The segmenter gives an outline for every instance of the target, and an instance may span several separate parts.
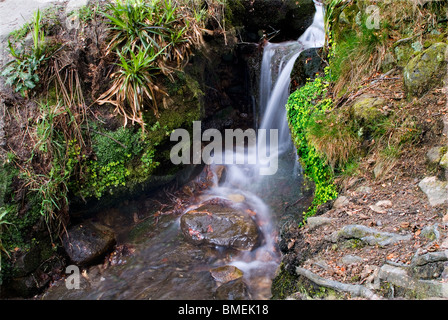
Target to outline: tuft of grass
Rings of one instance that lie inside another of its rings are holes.
[[[359,136],[352,130],[346,120],[339,114],[330,113],[328,114],[319,114],[312,118],[307,129],[307,136],[309,141],[322,156],[326,159],[326,163],[330,165],[333,170],[338,167],[344,167],[347,162],[358,153],[360,142]]]

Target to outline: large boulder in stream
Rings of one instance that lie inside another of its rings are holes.
[[[183,234],[187,240],[197,245],[203,244],[215,246],[219,246],[232,248],[240,250],[251,250],[258,242],[259,235],[257,226],[254,220],[245,212],[229,207],[217,205],[203,205],[197,209],[187,212],[181,218],[181,229]]]
[[[114,232],[109,228],[102,225],[86,222],[70,228],[63,238],[63,245],[65,250],[73,262],[78,265],[86,265],[94,262],[101,258],[112,249],[116,241]]]

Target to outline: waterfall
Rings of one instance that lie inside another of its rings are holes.
[[[278,44],[268,43],[264,48],[260,80],[260,94],[259,99],[261,120],[259,129],[279,129],[279,155],[291,148],[292,144],[286,116],[286,110],[285,106],[289,97],[290,83],[290,76],[296,60],[305,49],[321,47],[324,45],[325,37],[323,13],[323,5],[315,1],[316,12],[312,24],[298,40]]]
[[[316,13],[312,24],[298,40],[275,44],[269,42],[264,48],[260,78],[259,105],[260,119],[258,130],[278,129],[278,149],[272,150],[272,146],[266,143],[270,138],[266,136],[266,141],[257,141],[256,147],[249,147],[244,150],[228,150],[235,158],[242,157],[257,157],[260,153],[256,150],[261,148],[268,153],[277,152],[278,157],[287,151],[292,151],[292,141],[288,125],[287,117],[285,108],[290,91],[291,72],[300,53],[307,49],[320,47],[324,45],[325,37],[323,15],[323,5],[315,0]],[[259,191],[259,187],[269,185],[279,177],[260,176],[256,170],[260,165],[258,160],[256,165],[227,164],[226,180],[223,185],[210,189],[208,194],[210,198],[217,197],[227,198],[231,194],[237,193],[243,195],[247,204],[254,208],[257,213],[257,218],[264,240],[264,244],[253,252],[246,252],[235,258],[231,264],[243,270],[245,274],[250,277],[252,273],[263,271],[266,277],[273,277],[281,255],[274,249],[277,235],[271,208],[267,205]],[[291,177],[297,161],[291,170],[286,170]],[[276,194],[282,190],[271,190],[271,194]]]

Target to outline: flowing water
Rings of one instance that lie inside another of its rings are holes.
[[[282,209],[287,202],[300,197],[297,186],[299,175],[295,150],[292,144],[286,116],[285,104],[289,95],[290,74],[297,58],[303,50],[314,47],[322,47],[324,40],[323,15],[322,5],[316,2],[316,11],[314,22],[298,40],[279,44],[269,43],[264,47],[260,85],[259,108],[259,129],[278,129],[278,146],[268,142],[274,137],[268,135],[266,145],[263,141],[245,150],[226,150],[236,157],[258,157],[259,151],[270,152],[271,157],[277,155],[279,160],[278,171],[273,175],[259,175],[259,168],[266,164],[248,165],[226,165],[225,181],[207,190],[200,198],[202,203],[208,199],[232,199],[232,195],[238,195],[245,200],[232,206],[243,209],[249,207],[256,213],[256,221],[263,239],[258,247],[250,251],[231,250],[215,247],[196,246],[186,241],[180,230],[180,216],[162,215],[156,225],[153,217],[147,219],[131,231],[131,234],[121,239],[122,243],[131,243],[135,252],[118,263],[104,270],[100,267],[91,269],[83,279],[82,290],[66,290],[62,285],[51,288],[44,297],[49,299],[213,299],[218,284],[210,275],[210,268],[231,264],[244,272],[243,278],[253,299],[270,299],[270,287],[281,258],[280,253],[276,247],[278,225],[282,215]],[[123,217],[137,210],[146,210],[139,203],[131,201],[125,206],[115,208],[116,216]],[[200,206],[199,202],[188,210]]]

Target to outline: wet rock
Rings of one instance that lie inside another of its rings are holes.
[[[250,294],[247,285],[243,282],[242,278],[238,278],[238,279],[228,282],[222,285],[217,288],[214,295],[216,300],[250,300]]]
[[[438,180],[437,177],[427,177],[418,184],[420,188],[427,196],[431,206],[436,206],[444,203],[448,201],[448,182]]]
[[[241,203],[245,201],[246,199],[243,195],[239,194],[231,194],[227,195],[227,198],[232,201],[236,203]]]
[[[197,245],[203,244],[217,246],[229,247],[241,250],[251,250],[257,244],[259,236],[257,225],[247,213],[228,207],[216,205],[204,205],[197,209],[185,213],[181,218],[181,226],[182,232],[186,239]]]
[[[361,225],[348,225],[335,232],[329,237],[332,242],[337,242],[342,239],[358,239],[370,245],[377,245],[381,247],[394,244],[400,241],[406,241],[411,239],[413,237],[410,235],[402,235],[391,233],[378,231],[378,230]]]
[[[444,43],[436,43],[408,62],[404,70],[404,84],[408,93],[413,96],[421,96],[433,88],[441,85],[443,80],[447,73],[448,53],[448,45]]]
[[[87,223],[80,224],[70,228],[63,238],[63,245],[65,250],[73,262],[78,265],[86,265],[99,259],[105,255],[109,251],[110,251],[115,243],[115,235],[112,230],[102,225],[85,222]]]
[[[35,294],[40,290],[46,287],[51,280],[49,276],[45,273],[41,271],[35,272],[22,277],[16,278],[11,281],[8,285],[8,291],[12,292],[16,294],[21,297],[29,297]]]
[[[243,272],[235,266],[227,265],[211,269],[210,272],[212,276],[217,282],[224,283],[235,280],[242,277],[243,276]]]
[[[279,34],[272,40],[279,41],[297,39],[306,29],[312,23],[315,7],[312,0],[300,0],[294,1],[272,0],[268,1],[264,0],[257,0],[253,1],[230,1],[229,5],[233,18],[233,25],[241,25],[245,27],[242,31],[243,40],[250,42],[258,42],[264,32],[269,33],[275,30],[280,30]]]
[[[306,84],[308,80],[314,80],[319,72],[323,70],[323,63],[321,49],[319,48],[309,48],[311,49],[304,50],[299,56],[296,61],[293,69],[291,75],[291,80],[293,85],[291,90],[293,90]]]

